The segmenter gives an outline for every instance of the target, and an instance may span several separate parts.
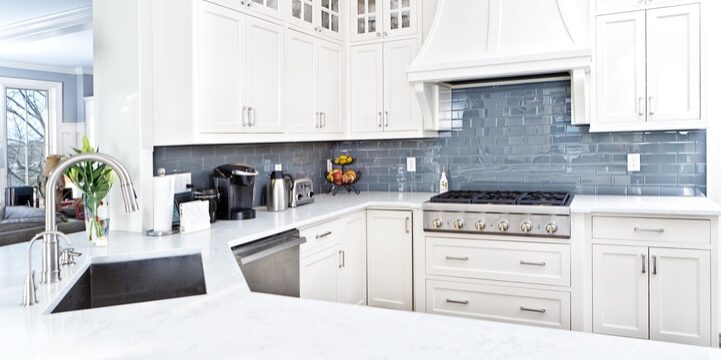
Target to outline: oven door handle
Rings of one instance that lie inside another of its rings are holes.
[[[245,256],[240,256],[238,260],[241,266],[246,265],[253,262],[273,255],[278,253],[300,245],[307,241],[305,237],[299,237],[291,241],[285,242],[276,246]]]

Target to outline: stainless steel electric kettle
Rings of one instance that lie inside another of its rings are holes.
[[[289,198],[294,185],[294,178],[289,174],[284,174],[281,165],[277,164],[270,175],[270,181],[267,187],[267,195],[266,197],[267,209],[274,212],[286,210],[288,208]]]

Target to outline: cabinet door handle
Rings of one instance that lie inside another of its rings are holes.
[[[321,117],[321,127],[324,128],[326,127],[326,113],[324,112],[322,112],[320,113]]]
[[[643,116],[645,112],[644,109],[644,99],[643,97],[639,97],[638,102],[638,114],[639,116]]]
[[[531,312],[542,313],[546,313],[547,310],[544,308],[530,308],[522,306],[520,306],[520,310],[522,311]]]
[[[382,127],[382,112],[379,111],[378,113],[377,120],[377,124],[379,128]]]
[[[634,232],[645,232],[662,233],[665,231],[664,228],[644,228],[634,227]]]
[[[332,231],[327,231],[327,232],[320,234],[316,235],[316,239],[321,239],[331,235],[332,233]]]
[[[544,266],[546,266],[546,262],[530,262],[522,260],[520,262],[521,265]]]
[[[641,255],[642,262],[641,273],[644,274],[646,273],[646,255],[644,254]]]
[[[657,274],[657,256],[653,255],[655,256],[652,256],[652,261],[653,265],[652,274],[655,275]]]
[[[383,33],[383,36],[388,36],[388,34],[385,30]]]
[[[469,300],[456,300],[448,298],[447,297],[445,301],[448,303],[461,304],[465,305],[469,304]]]
[[[339,269],[345,267],[345,254],[343,250],[340,250],[339,253]]]
[[[388,121],[389,116],[389,112],[387,111],[385,111],[384,116],[385,114],[384,123],[384,127],[388,127],[389,125],[389,119]]]
[[[242,125],[243,127],[248,126],[246,119],[247,119],[246,114],[247,108],[248,110],[247,106],[243,106],[242,109],[241,113],[241,117]]]
[[[469,259],[469,257],[467,256],[460,257],[454,256],[445,256],[446,260],[453,260],[464,261],[468,261]]]
[[[320,128],[320,112],[315,112],[315,118],[316,116],[315,123],[315,128]]]
[[[405,220],[405,231],[408,235],[411,232],[410,227],[410,217],[406,217]]]
[[[251,127],[255,126],[256,121],[255,116],[256,116],[255,112],[255,108],[251,106],[249,106],[247,107],[248,119],[248,126]],[[252,113],[252,117],[251,115]]]
[[[383,36],[382,35],[380,32],[376,32],[376,36],[379,37]]]
[[[653,116],[655,113],[654,108],[655,98],[654,96],[650,96],[648,101],[649,115]]]

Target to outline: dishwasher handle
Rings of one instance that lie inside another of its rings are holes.
[[[236,256],[238,263],[242,266],[254,262],[300,245],[306,242],[306,238],[287,234],[278,234],[280,235],[259,240],[249,244],[244,245],[234,248],[234,255]]]

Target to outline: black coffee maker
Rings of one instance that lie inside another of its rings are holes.
[[[217,211],[217,217],[221,220],[236,220],[251,219],[255,218],[255,211],[253,207],[255,177],[259,174],[257,170],[247,165],[241,164],[225,164],[215,168],[210,175],[211,186],[217,189],[219,196],[219,201]]]

